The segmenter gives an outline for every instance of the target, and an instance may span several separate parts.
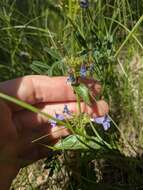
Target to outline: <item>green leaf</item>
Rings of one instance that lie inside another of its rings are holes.
[[[49,67],[48,74],[50,76],[56,76],[65,75],[65,71],[64,64],[61,59],[60,61],[59,59],[59,61],[54,62],[50,68]]]
[[[49,48],[45,47],[44,50],[46,52],[50,55],[53,60],[60,60],[61,58],[61,57],[58,51],[54,48]]]
[[[46,70],[47,72],[50,67],[47,63],[35,60],[34,60],[30,66],[30,67],[32,70],[33,71],[37,73],[38,74],[45,74]]]
[[[45,69],[49,69],[50,67],[48,64],[48,63],[43,62],[35,60],[32,62],[32,66],[33,65],[37,67]]]
[[[58,143],[54,145],[54,148],[58,149],[67,150],[81,150],[96,149],[100,149],[101,147],[99,142],[99,145],[97,139],[96,138],[97,144],[96,142],[91,140],[87,140],[87,139],[81,136],[77,135],[71,135],[65,138],[66,139],[61,139]]]
[[[86,41],[82,35],[79,31],[77,31],[73,34],[75,34],[75,38],[79,44],[80,45],[85,48],[87,49],[88,48],[87,45]]]
[[[37,74],[41,74],[42,73],[41,69],[40,69],[34,65],[30,65],[30,67],[32,70],[33,71]]]
[[[78,96],[82,98],[85,103],[89,105],[91,104],[89,90],[85,85],[81,83],[79,86],[75,86],[73,87]]]

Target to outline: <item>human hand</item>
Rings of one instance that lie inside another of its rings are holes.
[[[48,149],[36,143],[32,143],[32,139],[33,140],[42,136],[46,134],[51,134],[44,140],[48,145],[52,145],[56,143],[60,137],[69,135],[69,132],[66,128],[62,127],[61,128],[57,127],[51,128],[47,118],[40,115],[21,108],[14,104],[0,100],[0,105],[0,147],[0,189],[8,189],[10,185],[12,180],[17,174],[20,168],[48,155],[51,154]],[[0,84],[0,91],[11,96],[13,96],[19,99],[35,106],[41,110],[53,116],[57,113],[62,114],[65,103],[69,109],[73,112],[78,112],[77,108],[75,95],[73,91],[71,86],[66,84],[66,77],[54,77],[50,78],[46,76],[27,76],[20,78],[4,82]],[[107,103],[102,100],[100,101],[90,107],[81,102],[81,108],[83,112],[87,112],[92,116],[101,116],[108,113],[108,107]],[[100,92],[101,86],[93,81],[87,80],[83,81],[90,89],[95,96]]]

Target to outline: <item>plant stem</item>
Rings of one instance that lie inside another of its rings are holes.
[[[13,103],[18,105],[19,106],[24,108],[35,113],[41,114],[43,116],[48,117],[46,118],[51,119],[57,122],[58,122],[59,125],[66,125],[66,123],[62,121],[55,118],[47,113],[43,112],[37,108],[25,102],[15,98],[16,97],[12,97],[7,95],[3,93],[0,93],[0,98],[4,99],[5,100]]]

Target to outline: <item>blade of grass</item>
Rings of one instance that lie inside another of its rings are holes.
[[[127,27],[120,22],[112,18],[108,17],[104,17],[104,18],[112,21],[116,23],[122,27],[123,28],[129,33],[131,32]],[[143,51],[143,46],[141,42],[137,39],[136,35],[132,33],[132,36],[134,39],[138,44]]]
[[[116,52],[114,56],[116,58],[117,57],[124,46],[132,35],[139,26],[143,20],[143,15],[142,15],[137,22],[133,28],[127,36],[126,38]]]

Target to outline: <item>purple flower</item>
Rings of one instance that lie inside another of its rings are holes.
[[[55,117],[55,118],[61,120],[61,121],[64,120],[64,116],[60,114],[57,114],[56,112]],[[53,128],[54,127],[57,125],[57,122],[53,120],[49,120],[49,122]]]
[[[89,7],[89,3],[88,0],[79,0],[80,6],[82,8],[88,8]]]
[[[69,115],[71,114],[70,110],[69,110],[67,105],[64,105],[64,108],[63,113],[65,113]]]
[[[57,122],[53,120],[49,120],[49,122],[53,128],[54,127],[57,125]]]
[[[64,120],[64,116],[60,114],[57,114],[56,112],[55,117],[56,115],[56,119],[61,120],[61,121]]]
[[[82,65],[80,71],[80,76],[84,78],[85,76],[86,78],[86,71],[87,73],[86,68],[86,66],[84,65]]]
[[[98,124],[102,124],[105,131],[107,131],[110,127],[110,120],[108,116],[109,115],[104,115],[106,116],[94,118],[94,122]]]

